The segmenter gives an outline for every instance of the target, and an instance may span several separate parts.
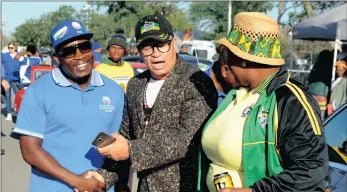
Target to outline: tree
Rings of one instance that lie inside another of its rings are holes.
[[[129,37],[135,35],[134,27],[139,19],[146,15],[151,14],[161,14],[165,16],[173,26],[174,30],[182,30],[186,28],[192,27],[188,20],[185,13],[177,7],[178,2],[138,2],[116,1],[113,2],[93,2],[98,7],[96,8],[105,7],[109,8],[108,9],[107,13],[113,17],[117,27],[121,27],[125,29],[125,34]]]
[[[94,13],[91,16],[90,24],[89,27],[89,31],[93,32],[93,40],[98,41],[105,47],[107,44],[108,39],[113,35],[116,27],[117,26],[113,19],[113,18],[106,14],[99,15]]]
[[[283,2],[283,0],[281,0],[275,5],[278,7],[279,15],[277,20],[282,25],[286,25],[288,24],[292,26],[304,19],[307,18],[317,15],[325,11],[340,5],[344,4],[344,2],[342,1],[305,1],[287,2]],[[280,22],[282,18],[282,16],[286,14],[288,12],[289,17],[288,21],[282,22],[284,23]]]
[[[60,22],[69,19],[77,19],[77,12],[73,7],[69,6],[60,6],[57,11],[53,11],[42,15],[37,19],[32,18],[27,20],[22,24],[18,26],[15,30],[14,35],[17,41],[22,45],[34,44],[40,47],[50,47],[51,45],[50,37],[50,33],[53,27]]]
[[[210,32],[206,37],[206,38],[214,40],[227,35],[228,31],[227,32],[228,16],[228,1],[220,1],[218,2],[212,2],[214,3],[206,2],[192,2],[190,9],[190,18],[196,26],[202,30],[206,30]],[[238,2],[232,1],[232,17],[238,13],[246,11],[259,12],[265,12],[273,8],[273,4],[270,0],[269,2],[263,1],[255,1],[253,2],[249,1],[245,2],[239,1]]]

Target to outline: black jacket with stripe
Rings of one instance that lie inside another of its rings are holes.
[[[268,95],[275,91],[277,102],[278,121],[277,140],[277,149],[279,152],[279,157],[284,171],[277,175],[265,178],[253,184],[251,189],[255,192],[273,192],[278,191],[282,192],[291,191],[309,192],[314,191],[324,191],[324,179],[327,175],[328,171],[328,152],[322,122],[320,118],[320,110],[318,105],[314,98],[306,92],[301,84],[290,78],[289,72],[282,68],[271,81],[266,90]]]

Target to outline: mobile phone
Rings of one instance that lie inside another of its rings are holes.
[[[99,148],[105,147],[113,143],[116,139],[109,135],[103,132],[100,132],[96,137],[92,143],[92,145],[93,145]]]

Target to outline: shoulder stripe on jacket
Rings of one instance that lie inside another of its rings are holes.
[[[307,114],[313,129],[315,134],[317,135],[321,135],[321,131],[320,128],[316,115],[315,115],[311,106],[307,100],[307,99],[303,91],[294,84],[288,81],[286,84],[286,85],[294,94],[298,99],[304,108]]]
[[[275,141],[276,151],[279,156],[279,148],[277,147],[278,145],[278,123],[279,125],[278,121],[279,123],[278,117],[278,113],[277,104],[276,102],[274,113],[274,123],[275,137]]]

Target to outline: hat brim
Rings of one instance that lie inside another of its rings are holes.
[[[159,37],[164,33],[155,33],[151,34],[147,36],[140,40],[142,41],[138,42],[137,43],[137,47],[139,47],[144,41],[145,43],[145,41],[150,39],[159,41],[165,43],[163,42],[167,42],[170,38],[170,34],[166,34],[165,37],[166,38]]]
[[[70,38],[66,39],[55,46],[55,49],[58,49],[62,47],[63,45],[71,42],[82,38],[89,39],[89,40],[93,37],[93,33],[89,32],[87,32],[76,36],[74,36]]]
[[[254,56],[256,55],[252,55],[243,51],[236,46],[234,45],[225,38],[221,38],[215,43],[218,44],[223,45],[227,47],[228,47],[229,50],[237,56],[245,60],[250,61],[261,64],[269,65],[274,66],[280,66],[284,64],[285,63],[284,59],[269,58]]]

